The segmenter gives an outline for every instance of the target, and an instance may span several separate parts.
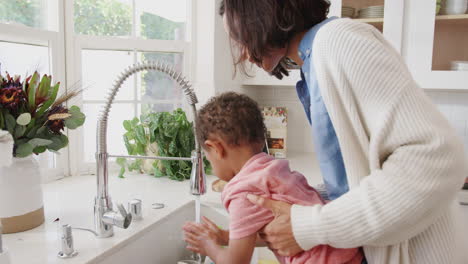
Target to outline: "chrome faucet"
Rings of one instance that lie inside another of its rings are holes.
[[[145,70],[157,71],[164,73],[178,83],[185,95],[186,99],[190,105],[194,117],[196,117],[196,108],[197,98],[189,82],[171,67],[167,64],[159,62],[147,62],[143,63],[138,63],[129,67],[121,73],[111,88],[97,123],[97,149],[96,153],[97,171],[97,195],[95,199],[94,211],[95,229],[98,237],[104,238],[113,236],[113,225],[122,228],[128,228],[132,220],[131,214],[126,212],[125,208],[121,204],[117,204],[118,212],[114,211],[110,196],[108,192],[108,158],[115,157],[142,159],[175,160],[186,160],[192,162],[192,168],[190,182],[190,191],[192,195],[203,195],[206,191],[206,179],[203,166],[203,158],[199,142],[195,136],[195,148],[190,157],[168,157],[146,156],[112,155],[107,153],[107,124],[109,113],[115,97],[120,88],[126,79],[132,75]],[[195,135],[196,121],[193,127]]]
[[[3,234],[1,221],[0,219],[0,263],[4,264],[8,264],[12,262],[11,261],[10,255],[7,249],[3,248],[2,239],[2,232]]]
[[[3,231],[1,221],[0,223],[0,254],[4,253],[3,252],[3,249],[2,236]]]
[[[65,259],[74,257],[78,255],[78,252],[74,250],[74,246],[72,230],[73,228],[68,224],[64,225],[62,225],[61,229],[60,227],[61,233],[61,238],[60,236],[61,244],[61,251],[56,255],[60,258]]]

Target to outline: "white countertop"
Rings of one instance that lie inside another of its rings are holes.
[[[94,263],[99,258],[112,253],[112,249],[150,226],[177,209],[193,200],[193,196],[189,194],[189,181],[179,182],[170,180],[166,178],[157,178],[147,175],[132,174],[123,179],[118,178],[115,174],[110,174],[109,179],[109,192],[114,202],[121,202],[126,206],[128,201],[133,198],[143,199],[143,220],[133,222],[127,230],[114,227],[114,236],[110,238],[99,239],[87,231],[73,230],[75,248],[79,251],[78,256],[65,260],[57,258],[57,254],[60,250],[60,245],[58,237],[58,223],[53,222],[56,218],[60,218],[60,224],[69,224],[75,227],[88,228],[93,229],[93,212],[94,198],[96,194],[96,176],[80,176],[70,177],[43,185],[44,197],[45,223],[39,227],[22,233],[4,235],[4,244],[10,253],[12,264],[73,264]],[[291,168],[304,174],[311,185],[320,184],[321,179],[317,163],[311,153],[291,153],[288,158],[291,162]],[[220,194],[211,191],[211,184],[216,178],[208,175],[207,194],[201,197],[201,201],[205,204],[220,208]],[[164,203],[166,208],[157,210],[151,209],[151,203]],[[468,206],[463,206],[463,217],[468,220]]]
[[[110,238],[99,239],[89,232],[78,230],[73,230],[74,246],[79,252],[78,256],[65,260],[57,258],[57,254],[60,250],[60,243],[58,231],[58,225],[69,224],[73,227],[93,229],[93,212],[94,198],[96,194],[96,176],[81,176],[69,177],[43,185],[45,217],[45,223],[39,227],[22,233],[3,235],[5,246],[8,250],[13,264],[48,264],[61,263],[74,264],[93,263],[101,256],[111,254],[114,247],[147,228],[165,216],[193,200],[193,196],[189,194],[189,181],[179,182],[170,180],[166,178],[156,178],[148,175],[130,174],[122,180],[112,173],[109,176],[109,192],[113,201],[123,203],[125,207],[128,201],[134,198],[143,199],[143,221],[133,221],[127,230],[114,227],[114,236]],[[320,183],[320,173],[312,153],[289,153],[288,158],[291,162],[291,168],[304,173],[307,177],[310,184]],[[220,194],[211,191],[211,184],[216,178],[212,176],[208,176],[207,194],[201,197],[201,201],[205,204],[220,208]],[[164,203],[166,208],[157,210],[151,209],[151,203]],[[60,223],[53,223],[56,218],[60,218]]]
[[[4,243],[10,254],[12,264],[50,264],[59,263],[74,264],[93,263],[96,258],[103,254],[111,254],[112,248],[153,224],[175,210],[193,200],[193,196],[189,194],[189,181],[179,182],[170,180],[166,178],[157,178],[147,175],[131,175],[121,180],[114,175],[109,175],[109,192],[114,202],[121,202],[126,206],[129,200],[136,197],[143,200],[143,220],[133,222],[127,230],[114,227],[114,236],[110,238],[99,239],[89,232],[78,230],[73,231],[75,249],[79,251],[78,256],[65,260],[57,258],[57,254],[60,250],[60,245],[58,237],[58,224],[53,222],[56,218],[60,218],[60,224],[69,224],[75,227],[88,228],[93,229],[93,212],[94,198],[96,194],[96,176],[82,176],[70,177],[43,185],[44,197],[45,223],[39,227],[22,233],[3,235]],[[203,203],[219,203],[219,194],[208,190],[207,194],[201,197]],[[157,210],[151,208],[151,203],[165,203],[165,208]],[[209,175],[208,179],[209,187],[215,178]]]
[[[94,198],[96,194],[96,176],[81,176],[69,177],[43,185],[45,217],[45,223],[39,227],[28,231],[14,234],[3,235],[5,246],[8,250],[13,264],[48,264],[61,263],[74,264],[93,263],[99,256],[111,254],[113,248],[182,206],[193,200],[193,196],[189,194],[189,181],[179,182],[170,180],[166,178],[156,178],[148,175],[130,174],[124,179],[120,179],[114,174],[109,174],[109,192],[113,201],[123,203],[125,207],[128,201],[134,198],[143,199],[143,221],[133,221],[127,230],[114,227],[114,236],[110,238],[99,239],[89,232],[78,230],[73,230],[74,243],[75,249],[79,251],[78,256],[65,260],[57,258],[57,254],[60,250],[60,243],[58,231],[58,225],[69,224],[73,227],[93,229],[93,212]],[[307,176],[310,183],[315,184],[320,182],[320,174],[318,174],[318,168],[312,153],[288,153],[292,169],[303,172]],[[201,201],[205,204],[220,207],[220,194],[211,191],[211,184],[216,178],[212,176],[208,176],[207,194],[201,197]],[[165,203],[165,208],[157,210],[151,209],[151,203]],[[54,223],[55,218],[60,218],[60,223]]]

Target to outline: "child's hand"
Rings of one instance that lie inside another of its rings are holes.
[[[220,245],[227,245],[229,241],[229,232],[225,230],[219,228],[211,221],[207,218],[203,216],[202,223],[198,223],[190,222],[186,223],[183,227],[185,239],[186,242],[189,243],[188,249],[193,251],[204,255],[208,255],[206,250],[211,246]]]
[[[215,234],[217,239],[216,241],[218,245],[227,246],[229,243],[229,232],[228,230],[224,230],[220,228],[213,222],[207,218],[203,216],[202,218],[202,222],[203,226],[209,229]]]

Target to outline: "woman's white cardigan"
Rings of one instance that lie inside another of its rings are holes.
[[[350,191],[331,203],[309,207],[294,205],[292,209],[292,222],[295,238],[304,250],[320,244],[327,244],[340,248],[364,246],[365,254],[370,264],[400,263],[433,264],[460,264],[468,262],[464,239],[468,234],[464,231],[459,214],[460,209],[455,198],[463,183],[466,172],[463,144],[450,125],[413,79],[402,58],[373,26],[346,19],[338,19],[327,24],[320,29],[315,39],[313,51],[313,61],[322,95],[337,135],[340,145],[347,174]]]

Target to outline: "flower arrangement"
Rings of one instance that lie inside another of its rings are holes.
[[[36,72],[28,77],[22,83],[19,76],[12,77],[7,73],[5,77],[0,74],[0,130],[6,130],[10,133],[14,140],[13,157],[26,157],[33,154],[40,154],[47,150],[55,152],[68,145],[68,138],[63,132],[65,127],[69,129],[75,129],[83,125],[85,121],[85,116],[77,106],[66,107],[65,104],[69,99],[79,94],[81,90],[75,90],[65,94],[57,98],[60,83],[52,84],[52,77],[45,75],[41,78],[39,74]]]

